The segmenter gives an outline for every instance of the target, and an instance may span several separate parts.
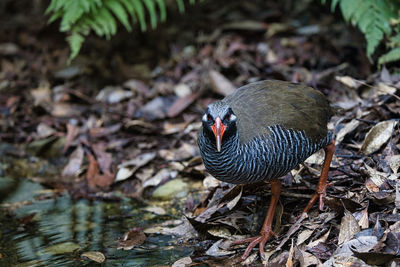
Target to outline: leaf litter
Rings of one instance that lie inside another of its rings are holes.
[[[90,198],[119,190],[125,196],[152,203],[142,211],[160,217],[160,223],[143,230],[135,227],[117,242],[121,249],[130,249],[146,244],[146,235],[173,235],[185,245],[196,247],[192,256],[174,260],[176,267],[203,262],[212,266],[237,264],[245,246],[229,246],[229,241],[257,234],[262,224],[271,196],[268,184],[247,185],[235,187],[212,178],[201,163],[196,143],[202,114],[207,104],[228,94],[241,85],[262,79],[281,79],[309,84],[324,92],[337,109],[329,128],[336,133],[336,153],[330,170],[325,211],[318,211],[315,206],[306,218],[297,219],[313,192],[320,169],[319,161],[324,154],[316,155],[294,171],[294,178],[285,179],[275,222],[278,237],[267,242],[268,265],[317,265],[334,266],[394,264],[400,255],[398,213],[400,207],[399,178],[400,125],[399,76],[390,73],[386,67],[374,72],[367,60],[362,57],[361,36],[349,35],[343,24],[331,29],[333,16],[325,14],[323,18],[303,25],[291,15],[277,12],[280,3],[229,2],[218,12],[210,12],[206,19],[223,19],[196,35],[196,41],[162,43],[171,48],[166,59],[153,69],[154,47],[123,50],[114,55],[99,51],[95,52],[113,60],[91,58],[93,63],[82,61],[65,69],[66,51],[52,43],[46,56],[34,45],[31,51],[22,53],[27,41],[22,38],[0,43],[8,56],[2,58],[1,78],[7,81],[0,90],[0,141],[14,144],[26,144],[33,149],[23,153],[0,151],[15,158],[35,156],[54,165],[60,177],[43,183],[59,188],[66,188],[73,196]],[[3,171],[34,179],[49,175],[33,164],[20,168],[15,164]],[[247,264],[262,265],[256,251],[246,260]],[[101,255],[84,252],[80,255],[101,263]],[[180,209],[174,213],[162,203],[180,203]],[[293,14],[303,15],[300,6],[305,3],[293,3]],[[47,64],[44,74],[36,64]],[[246,12],[257,14],[249,21]],[[358,53],[344,54],[350,48]],[[24,34],[15,29],[15,37]],[[232,23],[232,17],[242,23]],[[308,12],[317,12],[310,6]]]

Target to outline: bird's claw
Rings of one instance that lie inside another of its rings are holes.
[[[264,247],[266,243],[272,235],[277,239],[277,235],[271,230],[261,231],[260,235],[254,237],[248,238],[241,240],[234,241],[232,244],[236,245],[239,244],[250,243],[241,258],[243,260],[244,260],[248,257],[252,249],[259,243],[259,247],[260,255],[264,260]]]

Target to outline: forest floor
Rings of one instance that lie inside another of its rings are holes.
[[[15,3],[8,6],[8,13],[2,14],[0,37],[0,134],[1,176],[19,176],[39,182],[52,190],[54,197],[66,191],[75,199],[118,199],[114,192],[146,202],[150,199],[185,201],[178,212],[181,216],[173,229],[167,224],[154,225],[152,232],[136,228],[131,231],[131,247],[142,245],[148,236],[160,234],[174,235],[182,245],[194,247],[191,255],[178,260],[174,266],[194,265],[205,263],[211,266],[242,264],[277,266],[304,266],[324,264],[328,266],[353,266],[400,264],[400,193],[398,188],[400,172],[400,123],[400,75],[391,74],[390,66],[378,69],[365,57],[365,42],[361,34],[323,6],[311,1],[288,4],[273,3],[269,1],[221,1],[189,7],[185,15],[175,15],[165,24],[147,33],[120,33],[109,42],[95,37],[88,38],[80,56],[67,66],[69,52],[64,35],[58,32],[57,24],[48,25],[40,7],[29,1],[32,8]],[[197,145],[197,137],[202,115],[207,105],[247,83],[267,79],[275,79],[308,84],[324,93],[337,111],[328,125],[335,134],[336,151],[331,166],[325,208],[321,212],[316,205],[301,223],[295,221],[315,189],[323,158],[323,150],[315,154],[290,173],[285,182],[274,222],[276,237],[267,242],[265,259],[261,260],[256,249],[244,263],[239,261],[245,245],[231,246],[230,241],[259,233],[271,195],[268,184],[236,186],[220,182],[209,175],[202,164]],[[2,203],[3,211],[12,216],[15,207]],[[0,188],[3,200],[12,191]]]

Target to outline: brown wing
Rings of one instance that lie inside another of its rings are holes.
[[[320,140],[327,135],[327,123],[331,114],[331,108],[325,96],[320,92],[310,87],[304,85],[281,81],[269,80],[250,84],[239,88],[232,94],[222,100],[228,103],[238,118],[237,124],[240,140],[243,144],[256,136],[270,133],[267,127],[274,125],[281,125],[287,129],[304,130],[309,137],[316,141]]]

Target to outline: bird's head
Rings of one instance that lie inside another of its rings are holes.
[[[236,129],[236,124],[237,118],[232,110],[227,103],[222,101],[218,101],[210,104],[207,108],[202,118],[203,129],[207,133],[210,138],[215,138],[217,151],[219,152],[221,151],[222,141],[223,136],[229,137]]]

